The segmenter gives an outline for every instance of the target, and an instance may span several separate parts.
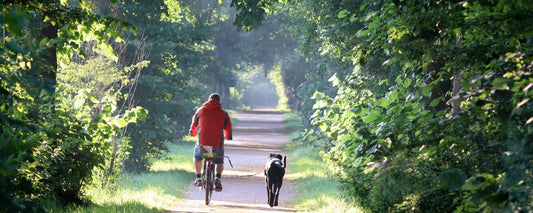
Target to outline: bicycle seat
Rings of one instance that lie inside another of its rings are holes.
[[[215,153],[204,153],[202,156],[205,158],[214,158],[218,155]]]

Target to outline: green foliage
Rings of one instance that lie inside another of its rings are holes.
[[[235,7],[235,8],[239,14],[235,19],[233,23],[237,28],[245,31],[249,31],[258,28],[262,23],[265,18],[265,3],[269,1],[256,0],[252,1],[236,0],[232,0],[231,7]]]
[[[346,191],[356,198],[357,202],[373,211],[382,212],[475,212],[530,211],[532,188],[531,182],[532,110],[531,100],[532,46],[528,42],[532,36],[531,14],[533,10],[530,4],[519,1],[478,1],[468,2],[446,1],[324,1],[308,0],[287,3],[287,10],[293,20],[287,28],[298,38],[302,52],[306,54],[314,70],[306,73],[306,81],[297,88],[302,101],[301,114],[310,121],[305,140],[326,150],[326,159],[337,168],[346,185]]]
[[[3,3],[1,23],[4,30],[3,41],[0,46],[0,77],[1,81],[0,88],[2,98],[0,103],[2,132],[0,136],[2,143],[1,150],[2,174],[0,180],[2,187],[1,211],[17,212],[42,211],[40,204],[55,201],[66,204],[85,202],[81,192],[82,187],[93,180],[93,169],[104,166],[106,158],[111,151],[111,147],[108,142],[114,135],[118,135],[127,124],[146,117],[147,111],[141,108],[134,108],[124,111],[117,111],[113,108],[116,104],[116,96],[106,100],[99,100],[87,89],[80,88],[80,85],[57,85],[55,62],[58,58],[61,65],[67,65],[74,51],[84,56],[81,43],[86,42],[95,42],[95,51],[113,57],[107,38],[120,39],[118,29],[133,29],[131,25],[114,18],[105,18],[93,13],[93,5],[85,1],[78,1],[76,5],[68,1],[12,1]],[[91,106],[96,103],[103,108],[92,112]],[[47,32],[58,35],[44,36]],[[72,78],[66,80],[73,84]]]
[[[288,99],[285,93],[285,86],[283,85],[283,81],[280,69],[280,66],[277,66],[276,69],[269,73],[269,76],[268,76],[272,83],[274,83],[276,88],[276,91],[278,98],[277,110],[288,110]]]
[[[14,145],[23,142],[28,145],[5,146],[7,151],[14,151],[9,154],[3,155],[9,169],[4,173],[2,182],[11,185],[4,188],[6,195],[11,195],[12,205],[19,206],[7,208],[33,208],[23,202],[38,202],[42,199],[59,201],[63,203],[82,203],[81,188],[92,180],[93,169],[97,167],[102,168],[105,164],[105,159],[110,150],[108,142],[113,134],[123,128],[121,122],[128,123],[145,117],[146,112],[141,107],[122,115],[117,116],[114,122],[105,119],[105,112],[92,118],[88,114],[80,113],[77,109],[66,107],[56,107],[53,112],[49,109],[50,105],[45,103],[38,105],[38,109],[32,108],[33,102],[28,106],[17,104],[20,111],[26,115],[16,118],[23,121],[31,117],[41,118],[37,120],[29,120],[26,125],[16,126],[12,125],[1,135],[7,142],[12,141]],[[84,100],[91,100],[91,95],[87,93],[80,93]],[[51,96],[43,93],[39,100],[51,100]],[[87,106],[83,100],[79,106]],[[18,163],[8,163],[18,159]]]
[[[98,134],[93,136],[93,140],[106,143],[108,147],[104,155],[105,161],[104,166],[94,172],[99,178],[94,181],[104,185],[113,182],[121,172],[124,159],[128,157],[126,150],[130,147],[129,144],[130,139],[125,135],[125,130],[129,123],[135,123],[139,120],[145,120],[147,116],[148,111],[138,106],[130,109],[131,106],[119,106],[118,103],[125,103],[128,97],[121,92],[123,88],[135,83],[133,80],[128,78],[136,69],[140,69],[148,64],[145,61],[119,70],[116,64],[103,58],[88,59],[84,64],[72,63],[64,69],[59,72],[58,87],[58,91],[62,97],[60,100],[63,107],[73,109],[75,116],[84,121],[89,122],[100,119],[102,123],[88,128],[98,128]]]
[[[80,190],[84,184],[91,181],[92,169],[97,166],[101,166],[104,162],[103,154],[107,147],[105,143],[91,141],[91,136],[95,135],[93,131],[84,131],[84,121],[78,119],[72,115],[72,111],[63,111],[59,107],[52,116],[52,119],[48,120],[44,127],[47,130],[41,139],[41,145],[34,150],[35,157],[38,166],[35,170],[25,174],[30,177],[34,175],[41,178],[31,180],[35,183],[43,182],[47,182],[51,185],[38,186],[45,192],[50,191],[55,194],[58,200],[66,204],[71,203],[81,203],[82,201]]]

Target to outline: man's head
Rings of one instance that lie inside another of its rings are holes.
[[[209,99],[214,99],[218,101],[219,103],[220,101],[220,95],[217,93],[212,93],[209,97]]]

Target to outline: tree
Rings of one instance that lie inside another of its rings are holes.
[[[143,74],[139,78],[135,101],[151,112],[146,122],[137,124],[128,128],[129,133],[132,140],[128,158],[125,163],[127,170],[133,172],[145,171],[149,165],[148,158],[157,156],[162,152],[166,150],[165,143],[175,141],[187,134],[190,123],[190,118],[196,107],[205,99],[201,96],[213,88],[227,89],[228,85],[221,86],[216,84],[231,82],[233,77],[228,69],[223,69],[219,67],[214,47],[217,21],[224,18],[224,9],[217,3],[210,1],[126,1],[115,9],[114,15],[138,26],[138,33],[146,38],[145,42],[146,48],[150,53],[146,59],[150,61],[150,65],[143,70]],[[134,36],[124,36],[130,40],[125,57],[131,59],[137,44]]]
[[[120,39],[118,31],[122,29],[133,30],[132,26],[120,20],[112,18],[105,18],[93,12],[94,5],[86,1],[10,1],[2,3],[2,15],[3,41],[1,45],[1,92],[2,98],[0,103],[2,131],[0,135],[4,144],[1,149],[1,156],[3,172],[0,181],[2,192],[2,211],[39,211],[38,203],[44,200],[55,200],[65,203],[79,203],[83,201],[80,195],[81,187],[91,180],[93,168],[104,164],[104,157],[108,150],[107,140],[125,124],[144,117],[147,112],[139,108],[117,115],[117,123],[111,123],[100,116],[92,117],[74,108],[63,105],[57,89],[57,69],[69,63],[70,58],[75,51],[83,56],[82,43],[89,40],[95,41],[96,50],[107,56],[114,56],[106,41],[107,38]],[[87,92],[79,92],[77,104],[83,106],[87,100],[95,102],[94,96]]]
[[[342,169],[341,177],[347,184],[347,192],[358,198],[360,204],[374,211],[514,211],[530,208],[532,187],[528,182],[532,177],[528,172],[531,152],[517,150],[531,150],[531,109],[529,87],[532,60],[530,40],[532,29],[528,24],[533,9],[529,4],[518,1],[376,1],[309,1],[286,1],[291,15],[298,24],[292,26],[298,36],[303,53],[321,53],[314,61],[316,69],[307,73],[308,78],[299,92],[309,93],[318,90],[311,100],[304,101],[314,103],[315,110],[309,121],[315,126],[307,135],[307,139],[326,148],[327,160]],[[246,7],[260,7],[259,14],[239,13],[240,19],[255,20],[275,5],[275,1],[261,1]],[[254,29],[260,22],[248,22],[249,29]],[[328,79],[332,86],[319,85]]]

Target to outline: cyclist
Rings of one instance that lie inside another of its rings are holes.
[[[215,172],[216,170],[215,187],[215,191],[222,191],[221,179],[221,175],[224,169],[224,161],[222,157],[224,156],[224,139],[232,140],[232,129],[231,120],[227,112],[222,109],[220,102],[220,95],[217,93],[212,93],[209,97],[208,101],[203,104],[196,112],[192,118],[192,123],[189,131],[191,136],[198,136],[198,139],[194,149],[194,164],[196,175],[196,179],[193,184],[200,187],[202,183],[201,180],[202,156],[205,151],[201,146],[213,146],[213,151],[218,157],[212,160],[216,164]]]

